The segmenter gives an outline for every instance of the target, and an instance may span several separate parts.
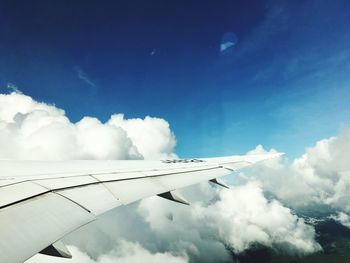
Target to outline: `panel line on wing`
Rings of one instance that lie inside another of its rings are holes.
[[[92,177],[96,180],[100,182],[100,183],[108,192],[112,194],[112,196],[114,196],[119,202],[120,200],[120,198],[113,193],[114,192],[110,189],[109,188],[108,186],[104,184],[104,182],[100,180],[96,177],[93,175],[89,175]]]
[[[58,195],[70,201],[79,206],[88,212],[91,213],[91,211],[79,203],[66,196],[61,194],[58,192],[53,192],[53,193]]]
[[[22,202],[24,202],[31,199],[41,196],[50,192],[51,191],[46,191],[48,192],[43,192],[39,194],[33,195],[29,197],[18,200],[11,203],[9,203],[5,205],[0,206],[0,210],[5,208],[8,207],[18,204]]]
[[[21,181],[10,182],[7,184],[2,184],[0,185],[0,189],[4,187],[5,187],[21,183],[31,181],[29,180],[19,180]],[[7,178],[5,179],[0,179],[0,182],[3,183],[3,181],[14,180],[16,179],[11,179]]]

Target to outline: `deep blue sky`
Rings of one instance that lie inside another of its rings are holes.
[[[260,143],[268,148],[272,147],[285,152],[293,157],[302,153],[304,148],[323,138],[337,134],[341,127],[350,123],[350,1],[327,0],[323,1],[196,1],[186,0],[132,1],[128,0],[108,1],[26,1],[4,1],[0,2],[0,90],[5,93],[8,83],[12,83],[24,93],[38,100],[53,103],[64,109],[71,121],[77,121],[85,115],[95,116],[105,121],[113,113],[125,113],[127,118],[154,116],[166,119],[177,136],[178,143],[176,151],[181,156],[206,156],[243,153]],[[220,43],[224,32],[235,32],[239,41],[228,53],[220,54]]]

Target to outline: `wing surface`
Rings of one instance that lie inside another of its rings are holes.
[[[118,206],[125,205],[147,197],[156,195],[169,196],[165,194],[176,189],[195,184],[203,181],[212,180],[253,164],[257,162],[278,156],[281,154],[265,154],[261,155],[232,156],[228,157],[181,160],[146,161],[70,161],[52,162],[30,161],[0,161],[0,262],[22,262],[39,252],[49,248],[53,248],[62,237],[82,226],[97,219],[99,215]]]

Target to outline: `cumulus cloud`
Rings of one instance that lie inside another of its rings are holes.
[[[350,150],[350,128],[344,128],[339,135],[339,136],[319,141],[314,147],[307,149],[306,153],[300,158],[295,160],[292,166],[293,171],[295,171],[301,179],[313,189],[308,191],[314,201],[320,203],[328,205],[334,208],[341,209],[346,212],[350,212],[350,206],[349,202],[350,192],[350,164],[349,160]]]
[[[285,207],[276,200],[268,201],[264,196],[261,187],[256,184],[250,183],[240,187],[236,187],[231,190],[222,190],[220,194],[220,201],[210,206],[209,205],[210,212],[208,219],[213,220],[218,227],[219,235],[223,237],[226,242],[231,245],[235,252],[241,252],[249,247],[253,243],[259,243],[268,246],[277,248],[291,254],[298,253],[310,253],[319,250],[320,246],[314,241],[315,233],[313,228],[305,224],[303,220],[292,214],[290,209]]]
[[[196,202],[191,208],[173,207],[156,198],[143,200],[140,204],[139,211],[155,233],[174,249],[188,249],[188,253],[199,260],[206,262],[221,261],[229,260],[229,253],[223,249],[229,247],[234,253],[239,253],[257,243],[274,248],[282,252],[290,254],[307,254],[319,250],[321,246],[314,240],[315,236],[314,229],[292,213],[290,209],[275,200],[269,201],[264,197],[262,187],[254,181],[247,184],[226,189],[215,190],[202,185],[201,190],[197,189],[197,196],[203,196],[208,195],[208,191],[212,191],[213,198],[207,202]]]
[[[174,148],[176,144],[176,140],[174,135],[171,131],[168,122],[163,119],[158,118],[154,118],[147,116],[143,119],[131,119],[125,120],[123,114],[116,114],[111,116],[110,120],[106,123],[109,125],[121,128],[127,132],[128,136],[135,144],[142,155],[146,156],[150,159],[158,159],[161,153],[161,157],[165,158],[167,157],[171,158],[175,158],[176,156],[173,152]]]
[[[339,135],[318,141],[314,147],[307,148],[305,153],[301,157],[296,159],[289,165],[281,158],[265,162],[249,169],[246,173],[251,174],[251,176],[241,176],[248,180],[258,180],[262,182],[264,190],[274,194],[280,200],[296,209],[305,207],[309,207],[322,205],[334,210],[341,210],[345,212],[350,212],[350,205],[348,201],[350,196],[350,164],[349,160],[350,150],[350,128],[344,128]],[[252,152],[265,152],[265,150],[260,146]]]
[[[68,262],[77,263],[109,263],[116,262],[125,263],[136,263],[143,262],[164,263],[164,262],[171,263],[183,263],[188,262],[186,255],[182,255],[176,256],[168,252],[164,253],[152,253],[144,248],[139,244],[126,241],[120,241],[118,246],[108,253],[101,256],[96,259],[92,258],[74,246],[69,246],[68,248],[74,257]],[[39,254],[26,261],[28,263],[63,263],[67,262],[67,259],[63,259]]]
[[[173,153],[176,142],[175,137],[171,131],[168,124],[165,120],[148,116],[144,119],[125,119],[122,114],[113,115],[109,121],[103,123],[96,118],[84,117],[78,123],[73,123],[68,119],[63,110],[49,104],[37,102],[30,97],[16,92],[8,94],[0,94],[0,158],[25,159],[141,159],[153,159],[172,158],[177,156]]]

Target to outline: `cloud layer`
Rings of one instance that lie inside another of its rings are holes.
[[[291,210],[275,200],[269,201],[264,197],[262,187],[257,182],[250,182],[244,185],[232,187],[231,189],[213,189],[212,187],[203,185],[195,190],[197,196],[203,201],[195,202],[191,208],[174,207],[156,198],[143,200],[139,207],[139,212],[159,238],[163,239],[163,243],[169,244],[173,248],[177,245],[179,250],[188,248],[188,253],[199,258],[195,259],[207,262],[212,262],[216,259],[229,260],[229,251],[223,251],[228,248],[235,253],[240,253],[257,243],[272,247],[282,252],[290,254],[305,254],[317,251],[321,247],[314,241],[315,233],[313,227],[306,225],[303,220],[292,214]],[[208,193],[212,195],[208,200]],[[180,235],[181,239],[177,240]]]
[[[185,255],[179,256],[175,256],[169,253],[151,253],[138,244],[125,241],[121,241],[118,247],[118,250],[114,250],[95,259],[91,258],[85,253],[81,251],[77,248],[73,246],[69,246],[68,248],[74,256],[69,262],[74,263],[110,263],[114,262],[127,263],[137,263],[142,262],[163,263],[165,262],[170,263],[182,263],[187,262],[187,258]],[[55,262],[58,263],[62,263],[67,262],[67,259],[63,259],[45,256],[46,255],[38,255],[25,262],[30,263],[51,263]]]

